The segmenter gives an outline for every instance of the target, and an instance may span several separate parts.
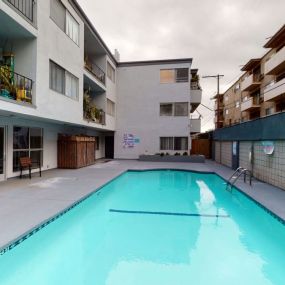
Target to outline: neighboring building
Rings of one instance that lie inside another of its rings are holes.
[[[222,96],[224,102],[219,104],[222,108],[223,117],[216,112],[216,116],[215,120],[216,124],[216,128],[227,126],[274,114],[285,110],[285,100],[284,98],[285,90],[285,25],[263,46],[270,49],[262,58],[252,59],[242,67],[243,74]]]
[[[223,118],[220,114],[220,124],[216,125],[216,129],[213,133],[213,158],[218,162],[234,169],[240,166],[246,168],[251,171],[254,177],[281,188],[285,190],[285,135],[284,131],[285,117],[285,72],[285,25],[264,45],[270,50],[261,58],[251,59],[242,69],[244,73],[224,94],[220,96]],[[218,113],[216,113],[216,120],[218,120]],[[216,98],[216,104],[218,104],[217,97]]]
[[[60,0],[39,1],[27,0],[12,1],[8,0],[0,0],[0,172],[0,180],[19,175],[19,157],[29,155],[34,160],[41,161],[43,170],[57,167],[57,134],[83,134],[97,137],[96,158],[113,157],[116,148],[115,157],[126,158],[136,158],[147,150],[150,153],[165,151],[189,151],[191,147],[190,136],[190,105],[193,112],[201,101],[201,92],[197,77],[197,70],[191,71],[191,59],[182,60],[160,61],[156,64],[120,63],[118,53],[112,54],[86,16],[76,1]],[[169,112],[170,104],[174,115],[164,118],[161,114]],[[173,77],[179,83],[160,83],[160,80],[170,81]],[[192,91],[190,87],[196,79],[196,89]],[[160,77],[162,68],[166,70]],[[136,129],[132,124],[136,121]]]

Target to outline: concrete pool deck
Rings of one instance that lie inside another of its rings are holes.
[[[170,163],[146,162],[131,160],[115,160],[109,162],[96,164],[85,168],[74,170],[68,170],[56,169],[43,172],[42,177],[38,177],[38,174],[34,174],[32,179],[23,179],[15,178],[0,183],[0,250],[23,235],[70,206],[121,174],[130,169],[134,170],[155,169],[181,169],[208,172],[214,172],[226,179],[230,177],[233,172],[233,170],[211,161],[206,161],[206,163]],[[244,183],[241,178],[236,184],[237,187],[285,221],[285,191],[271,185],[254,180],[252,187]]]

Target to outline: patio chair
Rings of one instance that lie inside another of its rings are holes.
[[[41,162],[33,163],[30,157],[21,157],[20,160],[20,178],[22,178],[23,174],[23,170],[29,170],[29,177],[31,180],[31,170],[34,169],[39,169],[40,176],[41,178]]]

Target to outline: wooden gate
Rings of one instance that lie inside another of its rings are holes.
[[[208,139],[192,139],[192,142],[191,155],[204,155],[207,159],[211,158],[211,141]]]

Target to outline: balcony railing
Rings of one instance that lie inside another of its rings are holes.
[[[34,22],[34,10],[35,0],[5,0],[9,3],[14,7],[25,17],[32,22]]]
[[[0,97],[21,102],[25,102],[33,104],[32,103],[32,95],[33,81],[30,79],[26,77],[15,72],[13,72],[8,68],[5,66],[0,66]]]
[[[99,68],[101,67],[99,67],[95,64],[87,60],[85,60],[85,68],[91,73],[101,82],[105,85],[105,75],[104,71]]]
[[[250,111],[254,109],[260,108],[260,98],[257,96],[253,97],[251,97],[244,100],[241,104],[241,110],[242,112],[246,111]]]
[[[198,81],[191,81],[190,86],[192,91],[193,90],[201,90],[201,89],[200,85]]]
[[[190,119],[190,132],[193,133],[200,133],[201,131],[201,117],[195,117],[191,116]]]
[[[264,70],[265,68],[265,74],[276,75],[280,73],[285,70],[285,45],[284,47],[273,55],[271,57],[265,64]]]
[[[244,91],[249,91],[253,90],[259,86],[261,84],[262,76],[261,74],[251,74],[248,76],[242,81],[241,86],[241,90]]]
[[[271,84],[264,89],[264,101],[274,101],[280,99],[283,94],[285,94],[285,78],[283,78],[283,79],[271,85]]]

